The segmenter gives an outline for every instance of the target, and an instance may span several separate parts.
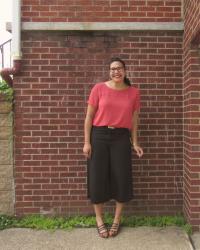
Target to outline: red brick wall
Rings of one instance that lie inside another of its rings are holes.
[[[184,41],[184,48],[188,48],[187,47],[196,34],[200,29],[200,4],[199,0],[184,0],[184,22],[185,26]]]
[[[126,213],[137,214],[174,214],[182,211],[183,142],[182,113],[182,32],[176,32],[74,32],[50,32],[26,32],[22,38],[23,60],[23,73],[14,80],[15,98],[15,173],[16,195],[16,214],[40,213],[63,214],[92,213],[92,208],[86,196],[86,162],[82,154],[83,138],[83,124],[88,93],[94,83],[108,79],[108,61],[110,57],[118,55],[126,61],[128,69],[128,75],[136,86],[141,89],[142,102],[139,140],[144,149],[144,157],[140,159],[133,155],[134,200],[127,205]],[[113,207],[112,202],[107,205],[109,212]]]
[[[157,21],[161,22],[176,21],[181,21],[181,4],[182,0],[111,0],[40,0],[22,0],[22,21],[35,22],[103,22],[128,21],[133,22],[144,21]]]
[[[183,66],[184,80],[183,90],[184,98],[184,211],[189,222],[193,225],[194,229],[200,229],[200,176],[199,172],[200,160],[200,137],[199,133],[200,129],[200,110],[199,108],[200,102],[200,47],[191,44],[192,39],[200,32],[200,4],[198,0],[187,0],[184,7],[185,9],[185,22],[184,45],[183,44],[184,52],[183,56],[184,62]]]

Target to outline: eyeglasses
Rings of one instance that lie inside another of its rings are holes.
[[[115,68],[110,68],[110,71],[113,72],[118,71],[118,72],[123,70],[125,68],[121,67],[117,67]]]

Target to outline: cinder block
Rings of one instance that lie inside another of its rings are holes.
[[[10,113],[6,114],[1,114],[0,112],[0,127],[6,126],[4,127],[8,126],[12,126],[13,120],[13,115],[11,111]]]
[[[1,165],[1,161],[0,164],[0,177],[3,178],[13,178],[13,166],[12,164],[8,165]]]
[[[13,184],[13,179],[11,178],[0,178],[0,191],[12,191],[14,185]]]
[[[12,127],[4,126],[0,126],[0,140],[9,140],[13,138],[11,138],[12,134],[13,130],[12,132]]]
[[[0,191],[0,202],[1,200],[0,204],[1,204],[5,202],[6,203],[12,203],[14,199],[14,192],[12,191]]]
[[[13,201],[11,202],[1,202],[0,205],[0,214],[13,215],[14,213],[14,203]]]
[[[4,165],[8,164],[12,164],[13,160],[13,149],[12,147],[13,143],[6,140],[2,140],[4,141],[0,141],[0,163]]]
[[[5,114],[11,112],[12,110],[12,103],[10,102],[0,102],[0,112],[1,114]]]

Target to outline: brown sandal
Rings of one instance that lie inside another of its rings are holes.
[[[113,223],[109,231],[109,235],[110,237],[114,237],[117,236],[118,232],[119,234],[120,228],[120,224],[118,223]]]
[[[101,224],[103,225],[97,226],[97,230],[100,237],[103,238],[108,238],[108,231],[105,225],[106,224]]]

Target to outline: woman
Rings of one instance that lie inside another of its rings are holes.
[[[85,140],[83,151],[84,155],[88,158],[88,196],[93,204],[96,217],[97,228],[100,236],[104,238],[116,236],[119,231],[121,213],[125,203],[132,199],[131,144],[139,157],[143,156],[143,150],[138,144],[137,137],[138,113],[140,106],[140,99],[139,90],[131,85],[129,80],[126,76],[125,62],[118,58],[113,58],[110,62],[110,81],[99,83],[94,86],[89,96],[87,112],[84,126]],[[103,221],[103,204],[113,198],[116,202],[115,216],[109,232]]]

